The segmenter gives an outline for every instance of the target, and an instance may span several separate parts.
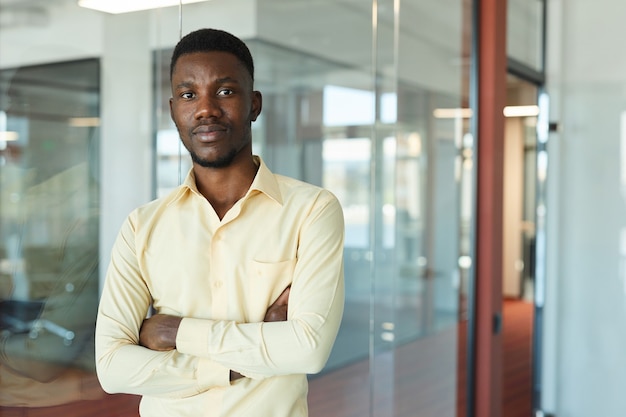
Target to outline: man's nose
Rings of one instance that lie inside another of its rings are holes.
[[[222,111],[218,97],[207,95],[198,98],[196,112],[196,118],[202,118],[219,117],[222,115]]]

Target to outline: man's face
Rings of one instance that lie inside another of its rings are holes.
[[[244,152],[251,154],[251,122],[255,121],[261,110],[261,93],[252,90],[252,79],[244,66],[235,55],[227,52],[215,51],[191,53],[180,56],[175,65],[172,75],[172,97],[170,101],[171,116],[178,129],[182,142],[190,153],[193,161],[201,166],[218,168],[228,166],[236,157]]]

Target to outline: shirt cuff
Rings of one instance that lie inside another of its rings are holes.
[[[183,318],[179,325],[176,338],[176,349],[182,353],[204,358],[208,357],[209,348],[208,344],[209,342],[208,337],[210,329],[210,321],[191,318]]]
[[[230,369],[218,363],[207,358],[208,346],[208,337],[209,323],[205,320],[201,320],[189,318],[183,318],[179,325],[176,340],[176,348],[178,352],[198,357],[198,364],[196,372],[196,378],[201,389],[230,385]]]

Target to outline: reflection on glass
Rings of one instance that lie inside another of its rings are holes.
[[[332,85],[324,86],[323,93],[323,124],[326,126],[349,126],[368,125],[373,123],[375,119],[375,108],[374,95],[370,91]]]
[[[165,129],[157,132],[156,144],[157,164],[156,175],[157,173],[157,188],[156,193],[157,197],[165,196],[171,190],[179,185],[184,177],[191,167],[192,163],[189,154],[184,148],[182,144],[177,129]]]
[[[2,107],[1,130],[16,133],[14,140],[3,139],[0,149],[0,406],[39,406],[60,404],[102,394],[95,381],[92,343],[98,295],[99,187],[98,169],[99,61],[94,59],[6,70],[0,72]],[[93,386],[91,394],[80,387]]]
[[[369,245],[369,207],[368,203],[370,159],[371,152],[369,138],[353,138],[349,139],[328,139],[323,141],[323,186],[333,191],[343,206],[346,229],[345,236],[345,248],[366,249]]]

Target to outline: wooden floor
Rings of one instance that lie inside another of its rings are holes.
[[[374,366],[370,368],[369,361],[360,361],[312,379],[309,396],[310,417],[361,417],[370,415],[370,408],[375,410],[375,416],[388,417],[465,417],[465,379],[465,322],[458,326],[398,347],[394,353],[381,353],[374,358]],[[510,300],[505,302],[504,310],[503,377],[503,417],[531,417],[531,360],[532,304]],[[0,417],[138,417],[138,398],[130,395],[104,395],[98,400],[81,401],[54,407],[36,408],[0,407]]]
[[[368,416],[370,407],[376,410],[373,414],[377,416],[402,417],[466,417],[466,411],[466,326],[462,322],[459,326],[399,347],[393,357],[376,359],[371,375],[368,362],[357,363],[311,381],[309,398],[310,408],[310,417],[353,417]],[[533,304],[521,301],[505,300],[503,312],[503,400],[502,417],[528,417],[532,416],[531,375]],[[370,392],[375,392],[374,399],[370,398]],[[368,381],[373,381],[371,387]]]
[[[503,417],[528,417],[532,415],[532,347],[533,325],[533,304],[527,302],[510,300],[505,302],[505,308],[503,312],[503,323],[504,327],[503,336]]]

